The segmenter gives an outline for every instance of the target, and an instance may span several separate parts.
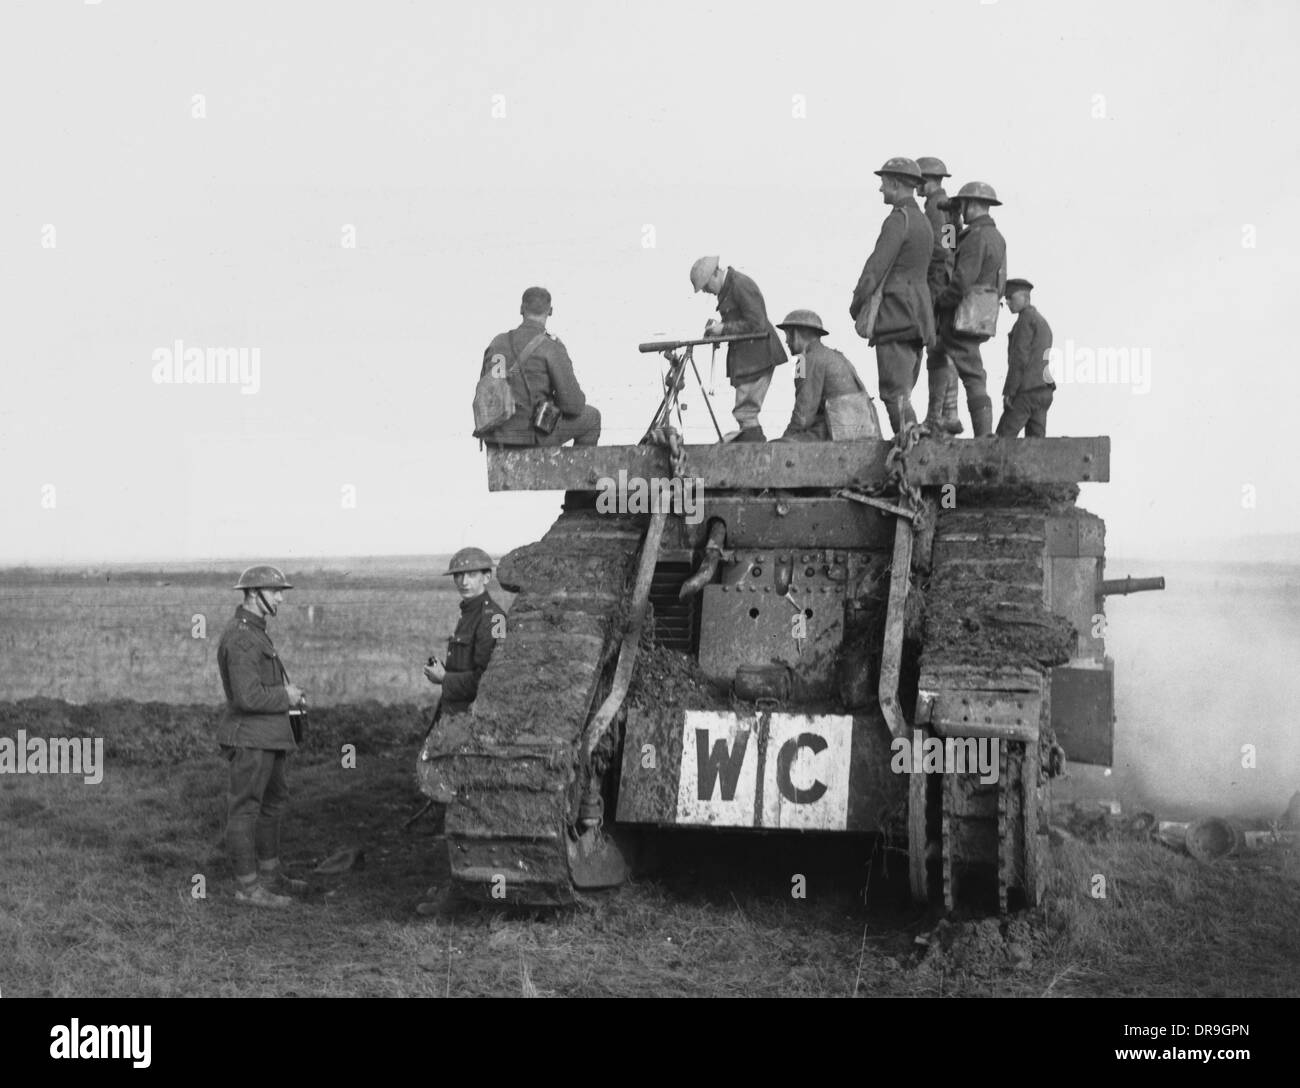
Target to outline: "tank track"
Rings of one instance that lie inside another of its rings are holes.
[[[443,718],[425,742],[418,764],[422,785],[438,780],[456,792],[446,811],[445,829],[454,895],[462,899],[512,907],[559,907],[576,901],[568,861],[578,800],[577,745],[607,681],[606,674],[619,646],[630,577],[634,574],[646,518],[599,514],[591,510],[565,510],[541,541],[512,551],[501,562],[497,576],[504,587],[518,592],[507,617],[506,633],[482,678],[471,713]]]
[[[1040,799],[1040,740],[1023,737],[1024,727],[1037,724],[1039,737],[1050,743],[1049,667],[1066,659],[1062,650],[1073,638],[1073,628],[1044,607],[1046,512],[1018,506],[941,511],[936,528],[926,602],[926,635],[920,662],[920,689],[929,696],[969,710],[972,736],[997,729],[981,724],[979,688],[1014,706],[1017,692],[1026,694],[1025,707],[1039,706],[1038,723],[1027,718],[1013,727],[1022,733],[1020,738],[1000,737],[997,783],[983,783],[977,773],[945,773],[940,777],[937,800],[941,812],[940,837],[942,888],[945,907],[991,906],[995,888],[997,909],[1038,905],[1042,844],[1037,830]]]

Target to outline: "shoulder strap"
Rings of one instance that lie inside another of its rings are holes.
[[[546,337],[547,333],[543,330],[533,337],[517,355],[507,373],[509,373],[524,363]],[[512,339],[508,335],[507,342],[513,352],[514,348]]]
[[[529,409],[532,408],[531,390],[527,380],[526,373],[522,368],[523,364],[547,336],[544,328],[526,344],[522,352],[518,353],[507,372],[507,377],[515,371],[518,370],[525,387],[525,391],[529,400]],[[513,352],[513,342],[508,335],[507,342]]]

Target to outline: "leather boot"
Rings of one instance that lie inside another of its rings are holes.
[[[988,395],[967,398],[972,420],[973,436],[977,438],[990,436],[992,432],[992,401]]]
[[[944,430],[951,435],[957,435],[963,432],[964,426],[959,416],[958,395],[960,383],[955,367],[950,362],[945,372],[948,378],[944,394],[941,414]]]
[[[742,429],[740,433],[734,441],[739,442],[766,442],[766,436],[761,426]]]
[[[947,377],[946,370],[928,370],[928,405],[924,424],[931,434],[937,436],[947,433],[944,425],[943,412],[947,387]]]

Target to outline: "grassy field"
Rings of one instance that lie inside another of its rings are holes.
[[[404,831],[401,823],[421,806],[412,767],[423,711],[433,699],[418,666],[455,625],[457,599],[431,562],[413,560],[400,570],[321,571],[301,583],[271,627],[278,647],[317,708],[309,745],[290,765],[295,801],[285,827],[285,858],[300,874],[345,845],[364,848],[365,866],[340,876],[314,876],[308,897],[284,914],[251,911],[233,902],[221,835],[226,764],[213,753],[211,730],[221,696],[215,661],[216,640],[235,603],[231,574],[201,568],[158,572],[21,573],[0,583],[0,731],[107,737],[108,767],[99,786],[62,776],[0,776],[0,994],[17,995],[938,995],[1300,995],[1299,856],[1279,849],[1207,866],[1148,841],[1069,839],[1055,846],[1045,905],[1011,920],[947,921],[906,905],[903,879],[889,880],[870,840],[684,832],[638,836],[636,880],[563,915],[506,918],[474,908],[440,920],[421,920],[412,910],[429,888],[446,886],[445,845],[427,818]],[[1174,660],[1211,675],[1213,649],[1190,643],[1197,616],[1242,592],[1238,581],[1204,593],[1194,617],[1115,611],[1125,737],[1142,736],[1145,751],[1169,751],[1168,736],[1244,720],[1239,712],[1204,716],[1187,702],[1205,695],[1161,666],[1153,647],[1186,632]],[[1264,728],[1260,752],[1286,764],[1285,715],[1270,701],[1246,716],[1255,732],[1218,738],[1232,750]],[[1182,744],[1175,782],[1192,786],[1218,750],[1214,736]],[[344,742],[357,744],[359,766],[345,770],[331,757]],[[1285,803],[1282,775],[1262,810],[1274,815]],[[1283,695],[1253,679],[1243,655],[1238,685]],[[1116,778],[1138,766],[1130,738]],[[807,899],[790,896],[795,874],[806,877]],[[1172,586],[1165,609],[1190,607]],[[1272,605],[1293,623],[1291,596]],[[206,638],[193,638],[195,615],[206,621]],[[1199,792],[1220,804],[1227,790]]]
[[[239,594],[229,589],[230,581],[208,574],[205,579],[182,579],[182,584],[156,584],[150,581],[0,581],[0,700],[45,696],[81,703],[119,698],[180,703],[220,703],[223,698],[216,662],[219,635],[238,604]],[[346,585],[337,578],[305,582],[291,593],[270,626],[271,635],[294,680],[306,688],[315,706],[371,699],[397,703],[428,697],[430,688],[419,669],[432,651],[442,656],[458,615],[459,600],[448,579],[429,577],[422,583],[415,578]],[[511,596],[494,589],[494,596],[507,606]]]
[[[398,747],[367,754],[352,771],[317,756],[293,759],[294,806],[284,829],[285,859],[300,874],[345,845],[364,848],[364,867],[333,877],[313,876],[309,896],[285,913],[254,911],[234,903],[220,838],[225,764],[215,755],[175,767],[123,766],[94,788],[58,776],[0,777],[0,822],[7,829],[0,852],[0,991],[6,995],[523,995],[527,996],[896,995],[1297,995],[1300,935],[1289,923],[1300,888],[1300,859],[1283,851],[1207,867],[1150,842],[1067,842],[1058,847],[1045,908],[1012,921],[944,922],[901,905],[902,882],[887,882],[862,841],[737,838],[702,833],[647,837],[639,854],[652,873],[567,914],[505,918],[472,907],[448,919],[423,920],[412,912],[425,891],[447,879],[443,843],[426,817],[404,832],[402,822],[419,808],[409,749]],[[807,876],[807,900],[789,895],[794,871]],[[1095,874],[1106,876],[1107,898],[1092,898]],[[207,897],[192,894],[201,875]]]

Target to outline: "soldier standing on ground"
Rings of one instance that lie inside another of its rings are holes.
[[[499,641],[505,637],[505,612],[490,595],[487,588],[492,578],[492,559],[483,549],[470,547],[459,550],[452,558],[444,575],[453,577],[460,599],[460,617],[449,643],[445,663],[432,656],[424,668],[424,676],[442,692],[430,731],[448,716],[467,714],[477,696],[479,682]],[[436,762],[427,759],[427,739],[418,767],[425,791],[431,797],[440,821],[454,794],[439,777]],[[415,909],[421,916],[435,916],[447,908],[448,900],[442,897],[439,889],[433,888]]]
[[[878,313],[868,343],[876,347],[880,395],[895,434],[916,419],[910,398],[920,370],[922,348],[932,343],[935,333],[933,306],[926,279],[934,245],[932,227],[915,201],[915,190],[923,181],[919,166],[911,159],[897,157],[889,159],[875,174],[881,178],[880,190],[884,203],[891,206],[874,249],[865,264],[851,300],[850,315],[856,321],[877,290],[882,290]]]
[[[934,245],[927,274],[927,283],[933,301],[937,301],[950,280],[955,256],[957,231],[953,214],[939,206],[947,199],[942,180],[950,176],[943,161],[934,157],[922,157],[917,160],[923,179],[921,194],[924,198],[924,211],[934,234]],[[929,390],[929,402],[925,423],[932,433],[960,434],[963,428],[958,409],[958,387],[960,383],[955,367],[944,351],[938,336],[928,348],[926,360]]]
[[[504,368],[517,409],[514,416],[481,437],[493,446],[559,446],[572,439],[576,447],[597,445],[601,429],[601,413],[589,404],[574,375],[573,366],[563,343],[546,330],[546,322],[553,312],[551,294],[543,287],[531,287],[523,293],[520,311],[523,321],[516,329],[496,335],[485,352],[480,377],[486,375],[494,366]],[[541,433],[533,424],[534,413],[541,403],[550,400],[559,411],[560,417],[550,434]]]
[[[754,280],[733,268],[721,266],[718,256],[704,256],[693,263],[689,278],[696,293],[703,291],[716,295],[719,318],[710,320],[704,331],[705,337],[767,332],[767,339],[732,343],[727,346],[726,372],[735,390],[736,399],[733,414],[741,429],[736,441],[767,441],[758,418],[771,382],[774,368],[787,360],[779,335],[768,319],[762,294]]]
[[[1045,422],[1056,388],[1049,366],[1049,355],[1052,345],[1052,333],[1049,325],[1029,300],[1034,285],[1025,279],[1009,279],[1006,283],[1006,303],[1011,313],[1018,315],[1008,340],[1008,371],[1003,391],[1003,412],[996,429],[998,437],[1016,437],[1024,427],[1026,437],[1046,437]]]
[[[823,345],[820,338],[827,334],[818,315],[810,310],[794,310],[777,327],[785,332],[788,350],[795,359],[795,403],[790,422],[781,438],[788,440],[807,441],[824,441],[832,438],[827,418],[826,400],[843,395],[866,391],[852,363],[841,352]]]
[[[980,352],[980,338],[956,332],[953,325],[955,313],[964,296],[974,288],[983,286],[1003,288],[1006,264],[1006,243],[989,213],[990,207],[1001,205],[992,186],[982,182],[969,182],[949,202],[949,210],[956,209],[965,225],[959,237],[951,281],[941,294],[937,308],[943,349],[952,360],[965,387],[974,437],[989,436],[992,431],[992,402],[987,393],[987,378]]]
[[[471,547],[459,550],[452,558],[444,576],[451,576],[461,599],[459,621],[449,641],[445,663],[433,657],[423,670],[427,679],[441,689],[438,716],[468,712],[477,694],[479,680],[487,666],[498,641],[504,637],[505,612],[493,599],[487,589],[492,577],[492,560],[483,549]]]
[[[289,682],[266,629],[266,618],[276,615],[285,590],[293,588],[280,570],[267,564],[247,568],[234,587],[243,591],[243,601],[221,636],[216,656],[227,705],[216,736],[230,765],[227,805],[226,842],[236,876],[236,901],[262,907],[283,908],[292,902],[283,892],[305,892],[307,882],[286,877],[280,862],[280,818],[289,798],[285,769],[287,754],[297,749],[288,711],[305,706],[305,691]]]

